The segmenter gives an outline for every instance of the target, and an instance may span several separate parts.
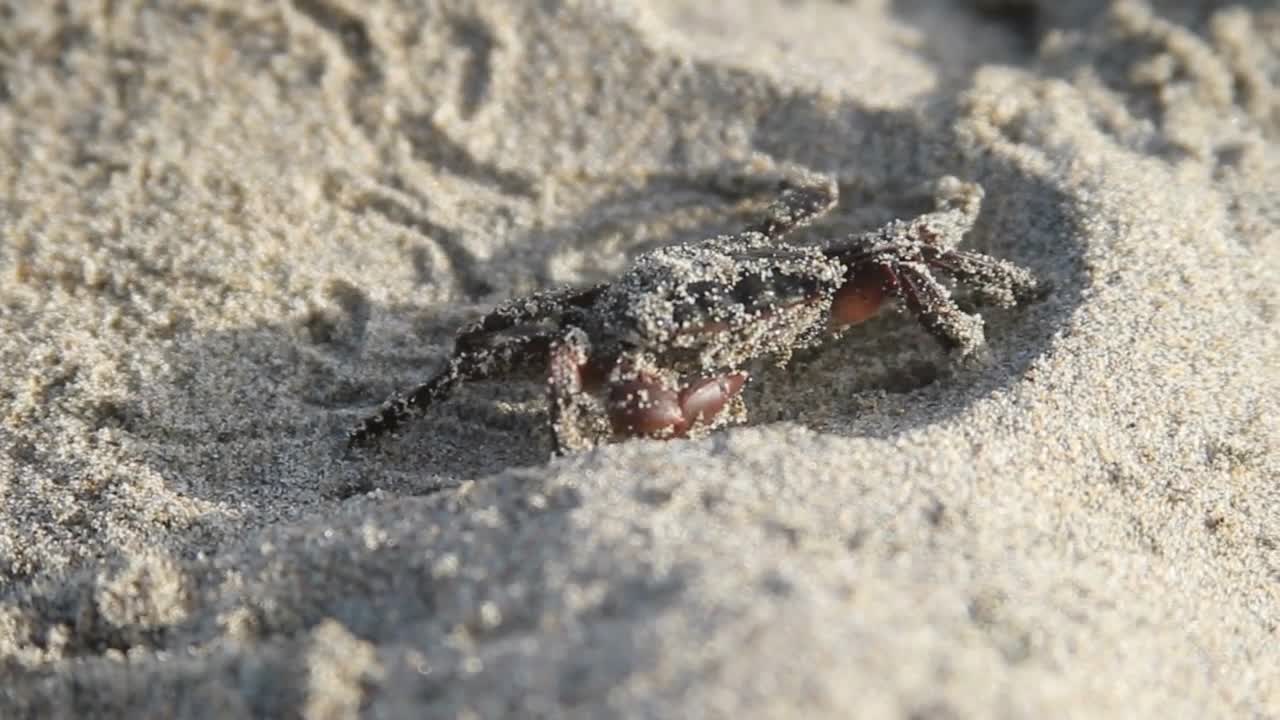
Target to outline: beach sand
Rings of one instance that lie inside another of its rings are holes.
[[[1261,0],[1213,10],[1195,0],[1109,3],[735,1],[207,2],[15,4],[0,19],[0,717],[803,717],[807,718],[1280,717],[1280,10]],[[1042,299],[1011,310],[984,309],[988,346],[977,360],[949,358],[906,313],[890,312],[785,368],[753,368],[749,423],[695,441],[631,441],[552,461],[539,382],[478,382],[366,453],[343,455],[343,432],[390,395],[439,369],[457,327],[507,298],[558,285],[605,281],[641,251],[742,228],[763,201],[725,196],[711,180],[733,163],[799,165],[839,179],[841,206],[796,242],[861,230],[920,211],[911,189],[947,174],[982,183],[987,201],[967,245],[1028,267],[1051,287]]]

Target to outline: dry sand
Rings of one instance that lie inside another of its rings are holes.
[[[1280,717],[1280,10],[1261,0],[1212,11],[1197,0],[1105,3],[941,2],[342,1],[42,3],[0,6],[0,717],[666,717]],[[810,237],[860,230],[913,211],[903,192],[946,173],[983,183],[988,199],[970,245],[1028,266],[1054,286],[1042,303],[987,314],[989,351],[978,363],[950,361],[908,317],[891,313],[786,370],[760,370],[748,394],[752,422],[696,442],[628,442],[550,463],[541,388],[531,383],[479,383],[377,449],[353,460],[340,455],[342,430],[388,395],[437,369],[457,325],[513,294],[606,278],[640,250],[741,227],[760,203],[714,193],[707,174],[755,156],[837,175],[843,203]]]

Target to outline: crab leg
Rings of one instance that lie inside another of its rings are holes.
[[[889,267],[896,285],[908,308],[929,333],[939,340],[948,349],[957,349],[966,356],[984,343],[983,321],[980,317],[963,312],[951,298],[949,292],[930,275],[925,267],[917,263],[901,263]]]
[[[423,413],[430,405],[447,397],[462,383],[508,373],[530,362],[536,362],[546,355],[550,337],[544,335],[507,338],[481,349],[456,349],[444,370],[426,382],[403,394],[397,394],[386,401],[377,412],[365,419],[348,433],[348,447],[360,447],[377,437],[393,431],[406,421]]]
[[[559,310],[568,307],[586,307],[594,300],[605,286],[597,285],[589,288],[568,288],[537,293],[530,296],[511,299],[483,317],[461,328],[456,339],[458,347],[470,348],[482,345],[487,336],[552,316]]]
[[[899,249],[873,234],[854,236],[845,246],[828,249],[826,254],[845,263],[849,270],[845,284],[835,292],[832,303],[830,326],[837,329],[869,319],[892,296],[901,297],[923,326],[945,346],[969,354],[983,343],[983,322],[980,317],[963,312],[955,303],[947,289],[936,280],[930,270],[936,269],[974,288],[981,299],[1008,307],[1034,296],[1040,286],[1031,273],[1008,262],[978,253],[946,249],[924,225],[910,231],[916,238]]]
[[[1038,282],[1030,272],[1009,262],[977,253],[961,251],[940,252],[927,247],[924,251],[925,260],[929,265],[943,270],[952,277],[973,287],[981,298],[1005,307],[1011,307],[1019,302],[1033,297],[1038,289]]]
[[[764,210],[762,218],[745,231],[759,233],[771,239],[779,239],[795,228],[801,227],[828,212],[838,202],[838,189],[834,179],[823,176],[807,174],[784,181],[784,189],[780,196]]]
[[[591,445],[590,439],[583,436],[582,427],[583,417],[588,411],[583,372],[590,360],[590,345],[586,334],[578,328],[570,328],[551,344],[548,357],[548,377],[549,421],[552,438],[554,455],[562,455],[570,451],[584,449]]]

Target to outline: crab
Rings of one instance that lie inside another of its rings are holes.
[[[759,358],[771,358],[784,365],[794,351],[828,341],[898,300],[943,347],[966,356],[984,344],[982,317],[962,311],[933,273],[937,271],[971,287],[977,299],[1009,308],[1034,297],[1040,284],[1029,271],[1002,259],[956,248],[977,218],[983,196],[982,187],[947,176],[931,184],[936,209],[911,220],[895,220],[875,230],[824,243],[794,244],[782,241],[787,234],[826,214],[838,201],[837,185],[831,177],[802,171],[781,179],[778,195],[755,223],[738,232],[643,253],[613,283],[546,291],[508,301],[458,331],[453,352],[444,368],[424,383],[390,399],[348,433],[348,447],[365,446],[436,404],[467,382],[513,375],[531,369],[545,374],[554,456],[585,449],[610,439],[692,437],[747,419],[741,393],[750,375],[744,366]]]

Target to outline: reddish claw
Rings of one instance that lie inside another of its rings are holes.
[[[713,420],[735,396],[739,394],[748,377],[746,372],[733,372],[722,376],[699,379],[677,392],[665,386],[659,379],[643,376],[615,385],[611,388],[608,405],[609,420],[615,433],[624,436],[682,437],[695,425]]]

